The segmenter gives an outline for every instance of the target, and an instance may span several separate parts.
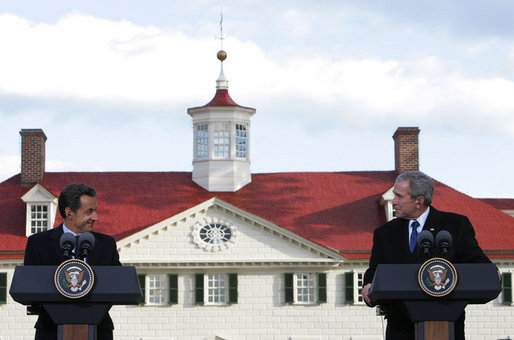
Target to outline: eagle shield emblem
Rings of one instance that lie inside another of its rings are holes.
[[[447,260],[440,258],[433,258],[426,261],[420,268],[418,275],[418,281],[421,289],[429,295],[438,297],[445,296],[452,292],[457,283],[457,273],[454,266]]]
[[[94,274],[90,266],[82,260],[74,259],[70,259],[59,265],[56,271],[54,280],[57,290],[66,297],[74,299],[83,297],[88,294],[93,286],[94,280]]]

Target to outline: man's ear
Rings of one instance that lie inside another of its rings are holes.
[[[425,206],[425,198],[422,196],[418,196],[416,199],[416,203],[420,205],[421,206]]]
[[[71,208],[67,207],[65,209],[65,218],[70,217],[71,217],[72,213],[72,212]]]

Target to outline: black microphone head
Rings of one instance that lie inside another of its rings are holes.
[[[93,234],[89,232],[83,232],[79,237],[79,238],[78,242],[80,247],[83,247],[84,242],[85,243],[89,244],[89,249],[91,249],[94,247],[95,243],[95,238]]]
[[[68,232],[66,232],[62,234],[60,238],[60,246],[62,249],[64,245],[66,245],[70,247],[72,249],[74,248],[76,244],[76,240],[74,235]]]
[[[431,232],[427,230],[423,230],[418,234],[417,239],[417,243],[420,248],[422,244],[426,242],[429,242],[431,246],[432,245],[434,241],[434,238]]]
[[[441,243],[445,242],[447,247],[450,247],[452,243],[452,237],[450,233],[449,232],[445,230],[442,230],[438,232],[436,236],[436,243],[437,245],[441,245]]]

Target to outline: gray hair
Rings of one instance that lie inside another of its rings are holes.
[[[428,176],[420,171],[406,171],[399,175],[396,179],[396,183],[405,181],[409,181],[409,193],[412,198],[420,196],[424,197],[425,206],[429,206],[432,202],[434,190],[435,185],[433,179]]]

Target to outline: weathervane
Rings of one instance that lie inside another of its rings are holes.
[[[220,28],[220,34],[215,36],[215,39],[219,39],[220,41],[220,49],[223,50],[223,40],[225,39],[225,35],[223,33],[223,14],[222,9],[220,15],[220,20],[219,24]]]
[[[221,9],[220,21],[219,26],[220,24],[220,34],[219,36],[215,36],[215,38],[220,40],[220,49],[217,54],[217,58],[223,63],[223,61],[227,58],[227,54],[223,49],[223,41],[225,38],[224,34],[223,33],[223,13]],[[223,69],[222,68],[221,73],[223,73]]]

